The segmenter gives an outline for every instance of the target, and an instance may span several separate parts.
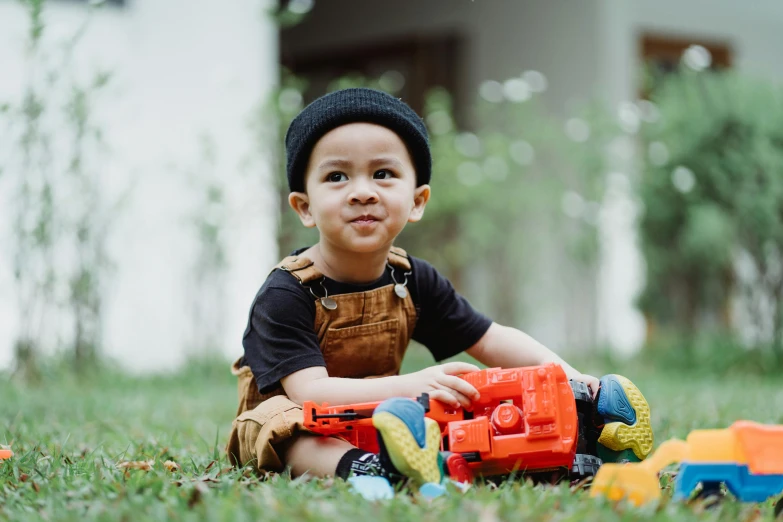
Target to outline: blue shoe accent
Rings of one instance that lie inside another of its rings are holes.
[[[600,394],[597,407],[598,412],[606,423],[619,421],[629,425],[634,425],[636,422],[636,412],[632,406],[620,381],[617,376],[609,374],[601,378],[600,383]]]
[[[365,499],[369,501],[391,499],[394,495],[394,490],[386,478],[379,476],[350,476],[347,480],[353,491],[361,496]]]
[[[430,482],[429,482],[422,485],[419,489],[419,493],[423,496],[429,498],[435,498],[447,494],[447,491],[444,485]]]
[[[374,414],[385,412],[390,413],[404,422],[420,448],[424,448],[426,444],[426,429],[424,419],[425,412],[423,406],[416,401],[404,398],[392,398],[386,400],[376,407]]]

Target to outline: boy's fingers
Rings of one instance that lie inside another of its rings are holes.
[[[592,393],[593,398],[596,398],[600,385],[600,380],[595,377],[588,375],[584,375],[586,384],[588,385]]]
[[[477,366],[470,363],[456,361],[447,363],[441,365],[441,370],[448,375],[457,375],[470,372],[481,371]]]
[[[445,375],[438,380],[440,384],[456,391],[472,400],[479,400],[479,393],[475,387],[463,379],[455,376]]]
[[[444,403],[454,407],[459,407],[460,405],[459,401],[457,400],[455,396],[443,390],[433,390],[429,392],[428,391],[430,399],[437,400]]]
[[[453,389],[448,391],[457,399],[459,406],[465,409],[470,409],[472,402],[469,398],[457,391]]]
[[[447,386],[445,386],[439,391],[443,391],[457,401],[456,404],[450,403],[457,407],[461,406],[464,408],[470,408],[471,404],[471,400],[466,396],[458,391]]]

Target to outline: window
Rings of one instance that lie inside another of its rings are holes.
[[[731,66],[731,51],[729,46],[724,43],[702,41],[697,38],[690,39],[680,38],[673,38],[650,34],[644,34],[641,39],[641,53],[644,61],[651,64],[658,70],[664,72],[672,72],[677,66],[684,51],[692,45],[700,45],[707,49],[712,55],[712,68],[726,68]]]
[[[460,48],[458,38],[452,35],[440,36],[419,36],[380,43],[367,42],[349,47],[302,55],[293,54],[286,51],[285,34],[281,34],[281,63],[296,75],[307,79],[309,84],[304,96],[306,103],[325,93],[330,82],[347,74],[357,74],[370,78],[378,78],[387,73],[389,80],[402,86],[394,93],[405,100],[417,113],[422,114],[426,95],[429,90],[437,86],[444,87],[458,100],[460,93],[458,87],[458,53]],[[455,109],[462,105],[455,99]],[[459,123],[459,114],[454,114]]]
[[[693,45],[700,45],[709,51],[711,58],[710,68],[718,70],[731,67],[732,61],[732,53],[729,44],[715,41],[707,41],[697,38],[669,37],[661,35],[646,33],[640,37],[640,51],[642,60],[649,68],[651,75],[651,82],[643,86],[641,94],[642,98],[648,98],[655,84],[655,76],[676,71],[679,66],[684,52]]]

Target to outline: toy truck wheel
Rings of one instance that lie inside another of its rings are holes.
[[[602,464],[601,459],[592,455],[576,453],[575,457],[569,477],[570,482],[580,481],[584,479],[595,475]]]
[[[569,477],[569,470],[566,468],[559,468],[543,471],[536,471],[525,473],[524,477],[531,480],[535,484],[556,485]]]
[[[701,488],[694,498],[700,499],[704,499],[715,496],[721,496],[721,482],[711,482],[702,482]]]
[[[777,519],[783,515],[783,497],[781,497],[777,502],[774,509],[774,515],[775,519]]]
[[[694,495],[693,500],[698,501],[704,501],[703,507],[710,508],[716,507],[723,501],[724,497],[721,482],[708,481],[702,482],[700,490]]]
[[[596,445],[599,433],[599,431],[595,425],[595,414],[594,410],[595,406],[591,393],[585,383],[571,380],[570,383],[574,396],[576,404],[578,424],[578,435],[576,454],[597,455],[597,450]]]

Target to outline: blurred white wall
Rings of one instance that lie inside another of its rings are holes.
[[[196,234],[188,221],[201,194],[184,172],[198,168],[204,161],[200,138],[207,134],[215,145],[215,175],[225,186],[228,201],[225,241],[228,264],[223,301],[212,307],[226,320],[219,348],[231,356],[241,355],[241,339],[252,299],[270,267],[276,262],[275,229],[276,204],[266,162],[250,126],[252,117],[278,79],[278,28],[264,16],[268,0],[198,0],[129,0],[124,7],[104,6],[94,13],[73,60],[79,74],[89,75],[100,67],[115,74],[96,110],[111,150],[103,166],[108,194],[117,194],[130,185],[130,198],[112,230],[108,245],[117,269],[108,287],[104,353],[121,361],[128,369],[143,370],[178,364],[193,353],[190,345],[192,318],[191,272],[197,250]],[[17,1],[0,0],[0,101],[18,102],[25,80],[24,44],[28,27],[27,14]],[[2,252],[0,259],[0,367],[9,365],[18,321],[11,265],[8,205],[0,205]],[[84,4],[51,0],[45,15],[44,49],[55,49],[63,38],[72,35],[85,16]],[[8,176],[0,177],[0,194],[6,203],[12,194]]]
[[[552,0],[478,1],[431,0],[427,2],[357,2],[353,0],[331,0],[327,9],[315,8],[309,20],[283,33],[283,44],[295,54],[310,52],[321,54],[336,49],[370,43],[379,44],[400,38],[437,33],[456,33],[464,37],[465,62],[459,64],[461,88],[468,92],[463,101],[470,101],[480,83],[487,79],[503,80],[529,69],[541,71],[548,79],[547,104],[558,113],[567,114],[573,103],[597,94],[616,104],[637,99],[638,91],[635,83],[640,62],[638,36],[645,31],[666,35],[728,41],[734,53],[734,64],[738,69],[769,77],[783,78],[783,4],[777,0],[758,0],[751,3],[732,0],[596,0],[584,1]],[[626,354],[640,348],[645,336],[644,319],[632,304],[643,283],[643,267],[637,244],[634,221],[637,209],[626,180],[632,162],[619,156],[608,173],[611,188],[601,216],[602,262],[597,295],[590,291],[590,281],[582,289],[564,288],[555,252],[542,252],[541,269],[521,293],[526,301],[527,323],[520,326],[549,346],[566,351],[590,342],[582,335],[573,336],[572,331],[598,332],[598,340]],[[580,323],[596,318],[585,309],[598,306],[597,324],[593,330]]]

